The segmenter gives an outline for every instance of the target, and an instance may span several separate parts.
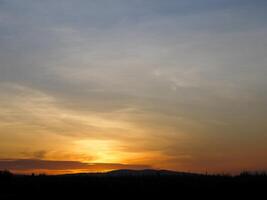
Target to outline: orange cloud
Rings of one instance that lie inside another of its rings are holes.
[[[0,162],[0,170],[9,170],[15,173],[26,174],[35,173],[58,174],[71,173],[94,172],[101,172],[114,170],[119,169],[145,169],[152,168],[148,165],[135,165],[116,163],[86,163],[75,161],[59,161],[45,160],[23,159],[12,160],[8,159],[2,159]]]

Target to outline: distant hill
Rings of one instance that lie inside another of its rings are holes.
[[[197,175],[192,173],[179,172],[167,170],[156,170],[152,169],[138,170],[126,169],[122,169],[120,170],[116,170],[105,173],[106,175],[113,176],[175,176],[173,175],[178,176],[184,175],[182,176],[191,175]]]
[[[142,170],[124,169],[118,169],[120,170],[115,170],[107,172],[95,172],[70,174],[57,175],[60,176],[100,176],[115,177],[136,176],[136,177],[141,176],[195,176],[200,175],[195,173],[180,172],[168,170],[164,170],[146,169]]]

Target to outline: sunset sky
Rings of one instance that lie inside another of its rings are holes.
[[[267,0],[261,0],[19,0],[0,0],[0,169],[7,169],[19,173],[43,172],[52,174],[94,171],[105,171],[124,168],[137,169],[150,168],[182,171],[219,173],[223,172],[234,173],[245,170],[267,170]]]

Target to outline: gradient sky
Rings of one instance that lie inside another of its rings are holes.
[[[43,170],[53,173],[102,170],[122,168],[162,168],[181,171],[212,172],[237,172],[243,170],[267,170],[267,0],[261,0],[44,0],[0,0],[0,168],[8,168],[18,172]]]

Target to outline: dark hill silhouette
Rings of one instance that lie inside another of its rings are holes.
[[[195,173],[181,172],[174,171],[168,170],[164,170],[146,169],[142,170],[124,169],[120,169],[118,170],[114,170],[106,172],[101,172],[83,173],[69,174],[57,175],[60,176],[94,176],[117,177],[129,177],[133,176],[134,177],[143,176],[147,177],[148,176],[194,176],[199,175]]]
[[[120,170],[116,170],[105,173],[108,175],[119,176],[179,176],[177,175],[181,176],[184,175],[184,176],[189,175],[198,175],[196,174],[189,173],[183,172],[179,172],[167,170],[158,170],[150,169],[138,170],[126,169],[122,169]]]
[[[19,199],[23,198],[30,199],[67,199],[71,198],[76,199],[93,199],[94,195],[98,198],[103,197],[122,199],[129,199],[133,198],[137,199],[146,197],[149,199],[153,198],[172,199],[181,199],[191,197],[201,197],[212,199],[249,197],[257,200],[257,196],[264,195],[267,187],[267,178],[266,174],[255,174],[243,173],[237,176],[215,175],[207,175],[179,172],[164,170],[135,170],[123,169],[104,173],[86,173],[78,174],[56,175],[51,176],[47,175],[14,175],[7,171],[0,172],[0,199]]]

